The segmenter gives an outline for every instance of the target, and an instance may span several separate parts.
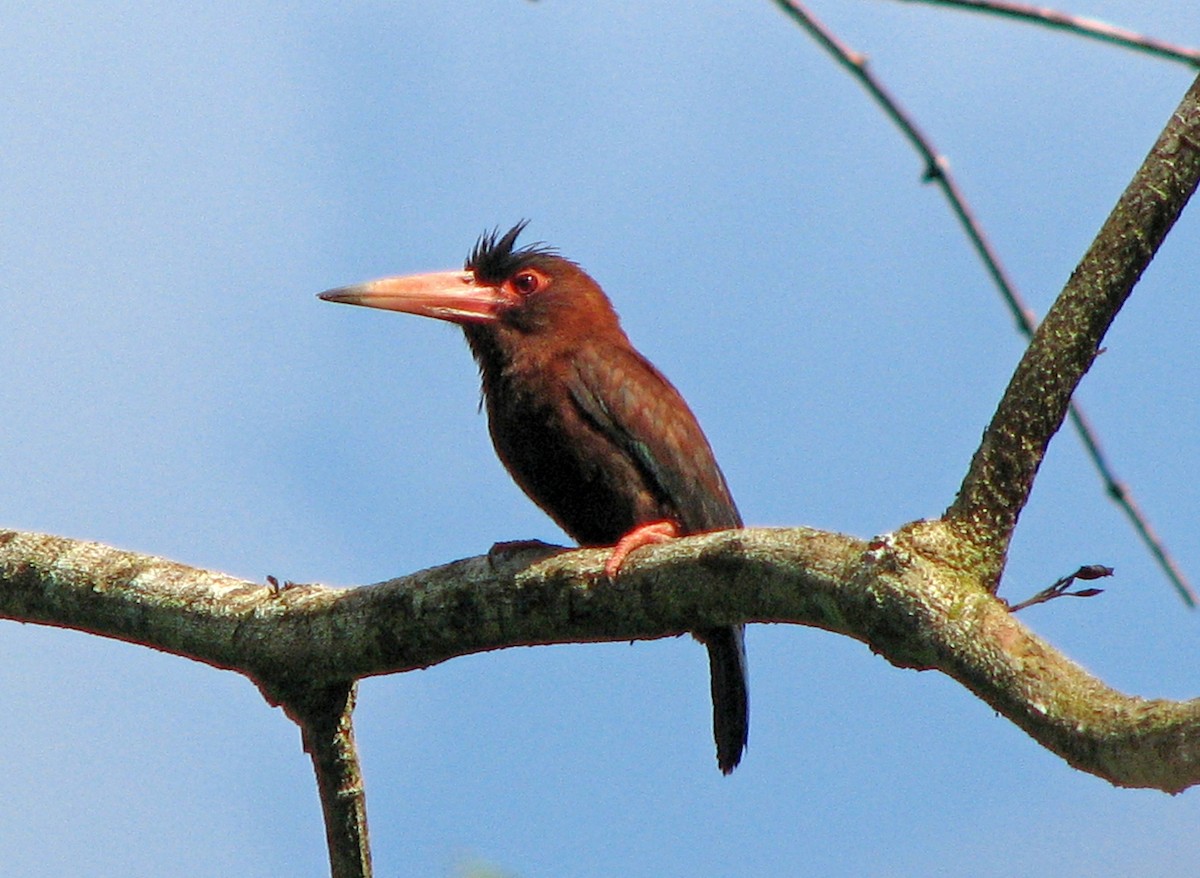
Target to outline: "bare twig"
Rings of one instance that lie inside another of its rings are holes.
[[[1010,311],[1020,332],[1031,339],[1037,326],[1037,319],[1020,294],[974,214],[953,175],[948,161],[935,147],[930,139],[869,68],[865,56],[851,49],[840,40],[801,3],[794,0],[775,0],[776,4],[808,33],[855,77],[910,143],[925,164],[924,180],[937,184]],[[1105,484],[1105,490],[1131,521],[1132,525],[1180,596],[1189,607],[1197,606],[1197,595],[1135,501],[1127,486],[1116,478],[1111,465],[1102,451],[1095,431],[1080,407],[1073,400],[1070,404],[1071,421]]]
[[[914,2],[953,7],[1017,19],[1056,29],[1064,30],[1086,37],[1106,42],[1200,68],[1200,50],[1169,43],[1097,20],[1052,9],[1002,0],[900,0],[900,2]]]
[[[1069,409],[1069,417],[1089,456],[1104,482],[1107,494],[1127,516],[1135,530],[1186,605],[1194,609],[1197,604],[1197,596],[1183,571],[1171,555],[1130,492],[1128,486],[1116,477],[1105,455],[1100,447],[1097,435],[1085,413],[1073,399]]]
[[[1086,565],[1071,574],[1061,578],[1051,585],[1025,600],[1009,606],[1010,611],[1014,613],[1029,607],[1063,597],[1075,597],[1086,598],[1096,596],[1103,593],[1103,589],[1091,587],[1073,591],[1067,591],[1077,580],[1089,581],[1113,575],[1113,569],[1100,565]]]
[[[304,749],[312,758],[324,819],[332,878],[370,878],[372,871],[367,827],[364,786],[353,733],[352,715],[356,699],[356,683],[343,682],[322,686],[301,685],[287,690],[273,690],[264,685],[260,687],[269,701],[279,704],[300,727]]]

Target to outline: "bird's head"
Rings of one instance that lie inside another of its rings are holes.
[[[541,340],[576,338],[578,334],[595,335],[619,329],[615,313],[601,288],[577,265],[541,243],[516,249],[516,239],[527,223],[523,220],[502,235],[497,231],[481,235],[461,271],[448,271],[383,278],[318,294],[323,300],[405,312],[461,324],[474,348],[478,342],[520,344]]]

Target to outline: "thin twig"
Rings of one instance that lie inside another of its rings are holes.
[[[332,878],[370,878],[372,871],[366,818],[364,786],[353,733],[352,718],[357,688],[355,682],[341,682],[324,686],[305,685],[295,689],[276,689],[263,683],[260,688],[269,701],[280,704],[288,715],[300,726],[304,748],[312,759],[324,818]]]
[[[1103,589],[1091,587],[1073,591],[1067,591],[1078,579],[1088,581],[1111,576],[1114,569],[1100,565],[1088,565],[1079,568],[1076,572],[1060,579],[1031,597],[1016,604],[1009,605],[1010,612],[1014,613],[1032,606],[1063,597],[1075,597],[1084,598],[1093,597],[1103,593]]]
[[[1107,494],[1125,514],[1140,537],[1181,598],[1190,609],[1197,606],[1197,597],[1184,573],[1167,549],[1132,496],[1126,484],[1119,480],[1112,471],[1102,450],[1099,446],[1096,434],[1086,416],[1078,404],[1072,401],[1069,410],[1069,416],[1084,446],[1086,452],[1104,481]]]
[[[1027,21],[1043,26],[1067,31],[1083,36],[1186,64],[1200,70],[1200,50],[1173,44],[1150,37],[1094,19],[1042,7],[1002,0],[900,0],[900,2],[915,2],[953,7]]]
[[[870,70],[865,56],[844,44],[801,3],[794,0],[775,0],[776,4],[854,76],[906,138],[925,164],[924,180],[937,184],[1010,311],[1020,333],[1031,339],[1037,327],[1037,318],[1024,301],[974,214],[951,171],[948,160],[936,150],[931,140]],[[1101,448],[1095,432],[1079,405],[1072,400],[1070,407],[1070,419],[1105,484],[1105,490],[1131,521],[1135,530],[1182,599],[1190,608],[1197,605],[1196,593],[1134,500],[1127,486],[1117,479]]]

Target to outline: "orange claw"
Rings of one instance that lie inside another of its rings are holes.
[[[629,553],[645,546],[662,543],[678,537],[682,535],[676,523],[670,520],[662,520],[637,526],[624,535],[617,543],[605,565],[605,574],[610,578],[616,577]]]

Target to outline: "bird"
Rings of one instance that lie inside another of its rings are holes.
[[[415,314],[459,324],[478,366],[491,439],[498,457],[519,487],[581,547],[614,547],[605,566],[606,574],[616,577],[627,556],[640,547],[685,535],[742,527],[742,519],[704,433],[681,395],[660,371],[632,346],[605,292],[580,266],[543,243],[515,246],[528,221],[523,220],[501,235],[498,228],[480,235],[461,270],[383,278],[319,293],[322,300]],[[717,763],[725,775],[739,764],[748,740],[749,703],[744,625],[700,629],[692,633],[708,649]]]

